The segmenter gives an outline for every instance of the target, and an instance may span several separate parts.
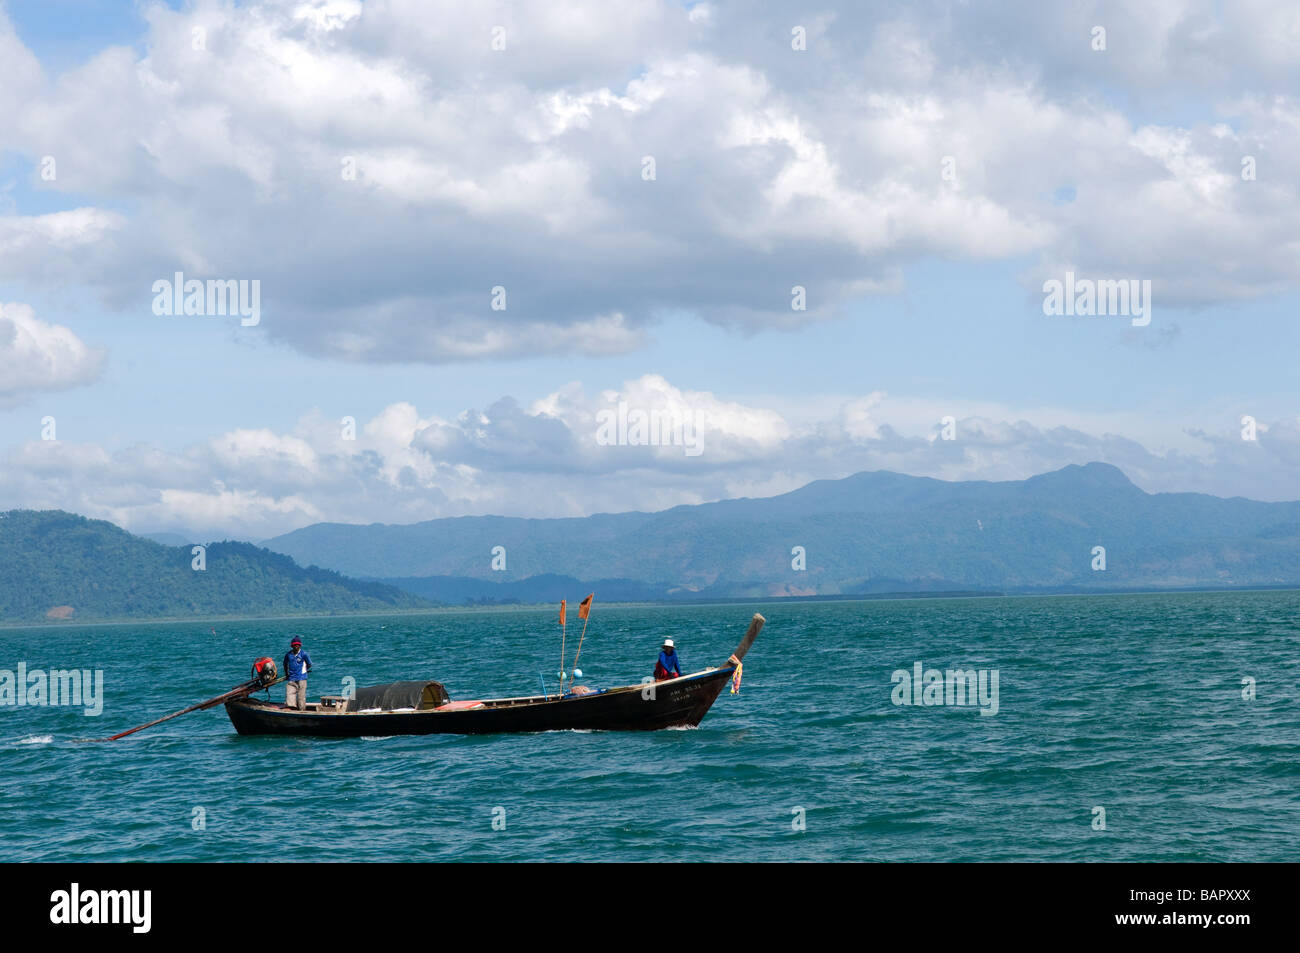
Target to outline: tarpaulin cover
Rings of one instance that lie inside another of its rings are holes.
[[[442,684],[435,681],[400,681],[374,686],[357,688],[354,697],[349,700],[347,710],[351,712],[377,708],[387,711],[406,708],[425,710],[435,708],[449,701],[449,696]]]

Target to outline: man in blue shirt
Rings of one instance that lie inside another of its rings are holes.
[[[304,711],[306,702],[307,675],[312,666],[310,656],[302,647],[301,638],[293,637],[290,651],[285,654],[283,670],[288,679],[286,685],[286,706]]]
[[[682,676],[680,661],[675,649],[674,642],[670,637],[664,641],[654,672],[655,681],[659,681]]]

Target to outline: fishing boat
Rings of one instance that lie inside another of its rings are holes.
[[[734,679],[766,620],[761,614],[755,614],[738,648],[723,665],[661,681],[597,690],[576,688],[562,694],[453,701],[437,681],[407,681],[356,689],[353,697],[327,696],[301,710],[243,694],[223,701],[231,721],[238,733],[346,737],[439,734],[481,734],[567,730],[650,730],[698,726],[725,686]]]

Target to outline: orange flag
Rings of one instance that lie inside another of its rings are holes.
[[[566,624],[566,600],[561,600],[559,619],[559,623],[563,628]]]
[[[594,597],[594,593],[588,595],[580,604],[578,611],[579,618],[586,620],[588,617],[590,610],[592,601]]]

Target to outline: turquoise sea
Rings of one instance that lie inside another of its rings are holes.
[[[1300,859],[1300,592],[1254,592],[886,601],[671,607],[595,607],[582,653],[583,682],[597,687],[636,682],[651,672],[661,638],[676,638],[688,671],[725,662],[755,610],[769,621],[747,660],[741,694],[724,693],[699,728],[641,734],[560,732],[535,735],[334,740],[239,737],[221,708],[190,714],[113,744],[84,744],[218,693],[245,680],[255,656],[281,657],[292,634],[301,633],[315,663],[309,695],[339,692],[346,676],[362,685],[417,676],[441,679],[455,699],[532,693],[559,668],[560,640],[553,610],[471,611],[383,617],[0,629],[0,669],[100,668],[105,676],[103,715],[52,707],[0,707],[0,860],[405,861],[459,860],[1290,861]],[[998,671],[998,712],[984,717],[975,706],[897,706],[891,673],[923,667]],[[1255,679],[1256,698],[1242,697],[1246,678]]]

